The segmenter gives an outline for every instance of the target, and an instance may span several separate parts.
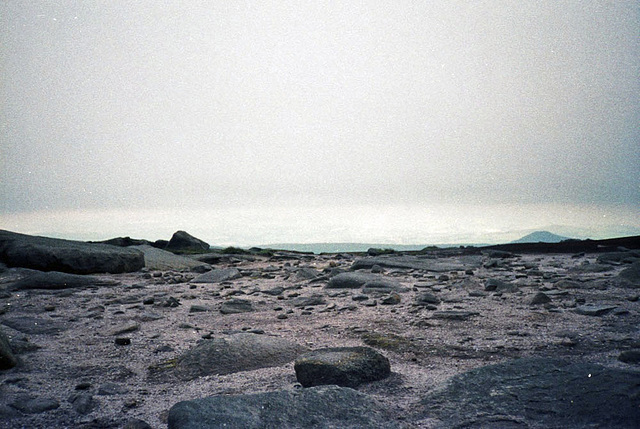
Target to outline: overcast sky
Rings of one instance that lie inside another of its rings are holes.
[[[640,207],[640,3],[636,1],[378,1],[336,2],[260,1],[6,1],[0,5],[1,113],[1,212],[8,213],[62,209],[208,207],[280,205],[371,204],[545,203]]]

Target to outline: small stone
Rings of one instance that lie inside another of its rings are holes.
[[[283,320],[288,319],[288,316],[285,314],[279,314],[278,316],[277,314],[277,319]]]

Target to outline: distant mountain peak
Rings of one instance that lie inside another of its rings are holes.
[[[569,239],[569,237],[560,236],[547,231],[536,231],[510,243],[536,243],[540,242],[547,243],[558,243],[563,241]]]

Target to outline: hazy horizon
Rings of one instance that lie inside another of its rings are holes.
[[[511,237],[515,232],[559,228],[598,238],[640,228],[640,4],[636,1],[548,1],[408,2],[393,4],[375,1],[302,3],[290,1],[236,2],[60,1],[6,1],[0,4],[0,94],[4,100],[0,115],[0,228],[83,239],[130,235],[150,239],[165,238],[180,228],[212,243],[243,245],[294,242],[456,243],[491,237]]]

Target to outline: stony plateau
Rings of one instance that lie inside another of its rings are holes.
[[[634,249],[575,243],[529,247],[438,249],[418,253],[306,254],[272,251],[201,253],[206,243],[181,233],[173,244],[186,253],[179,256],[136,240],[114,240],[134,248],[99,245],[97,253],[79,243],[18,236],[27,246],[17,246],[12,232],[0,236],[0,328],[0,428],[205,428],[224,427],[263,428],[373,428],[548,428],[640,428],[640,254]],[[106,247],[111,255],[135,255],[147,258],[123,272],[95,263]],[[62,254],[66,264],[37,265],[37,258],[49,261]],[[16,259],[10,248],[20,248],[21,259]],[[625,240],[627,247],[639,241]]]

